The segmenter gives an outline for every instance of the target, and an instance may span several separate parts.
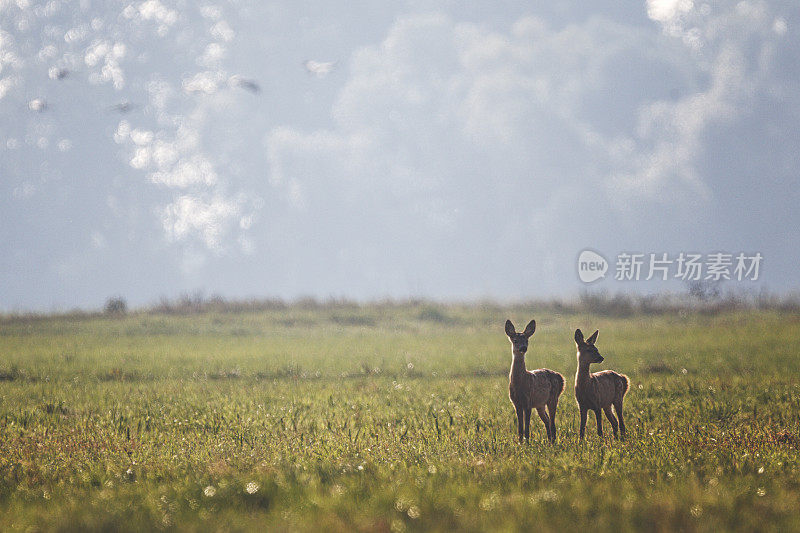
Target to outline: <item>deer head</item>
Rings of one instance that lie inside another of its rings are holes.
[[[510,320],[507,320],[505,324],[505,331],[512,345],[512,350],[515,355],[518,354],[524,355],[527,351],[529,338],[533,335],[536,325],[535,320],[530,321],[522,333],[517,333],[513,324]]]
[[[584,336],[580,329],[577,329],[575,333],[575,341],[577,346],[578,352],[577,354],[578,362],[587,364],[603,362],[604,359],[599,352],[595,344],[599,334],[599,330],[595,331],[588,339],[584,340]]]

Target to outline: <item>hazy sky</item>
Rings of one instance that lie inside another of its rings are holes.
[[[798,174],[800,167],[800,13],[794,0],[697,2],[690,0],[513,2],[355,2],[0,0],[0,311],[101,306],[108,295],[121,294],[134,306],[197,289],[230,297],[260,296],[490,298],[501,299],[575,294],[581,287],[575,261],[585,247],[598,251],[612,263],[608,277],[591,285],[613,291],[682,289],[679,281],[622,282],[613,279],[614,259],[620,252],[667,253],[760,252],[764,257],[758,282],[727,282],[730,287],[766,287],[776,292],[799,288],[800,240]]]

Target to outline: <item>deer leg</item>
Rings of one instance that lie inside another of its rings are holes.
[[[536,407],[538,415],[544,424],[546,429],[548,440],[551,440],[550,422],[544,406]]]
[[[616,439],[618,436],[618,425],[617,421],[612,412],[610,405],[603,408],[603,410],[612,427],[613,434]]]
[[[622,400],[618,400],[620,401],[614,403],[614,408],[616,412],[617,416],[619,420],[619,424],[622,438],[624,439],[626,435],[626,429],[623,417],[623,409]]]
[[[550,429],[552,443],[556,441],[556,419],[557,399],[548,404],[548,411],[550,422]]]
[[[594,412],[595,412],[597,428],[598,436],[603,437],[603,430],[602,425],[601,410],[599,409],[595,409]]]
[[[524,428],[525,440],[529,442],[530,426],[531,408],[526,406],[525,411],[525,423]]]
[[[580,412],[580,440],[584,439],[585,430],[587,422],[587,413],[588,409],[582,406],[579,406]]]
[[[520,406],[515,405],[515,410],[516,410],[518,430],[519,438],[519,442],[522,443],[524,435],[524,409]]]

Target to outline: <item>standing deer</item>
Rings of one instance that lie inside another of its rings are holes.
[[[505,324],[505,331],[512,345],[513,358],[509,378],[509,395],[516,412],[519,441],[529,440],[529,425],[532,408],[536,409],[546,428],[548,440],[555,443],[556,437],[556,410],[559,397],[563,391],[565,382],[563,376],[557,372],[546,369],[541,369],[530,371],[526,370],[525,356],[528,346],[528,341],[535,331],[535,320],[531,320],[522,333],[517,333],[511,321],[507,320]]]
[[[623,438],[627,435],[623,415],[623,399],[629,387],[629,380],[627,376],[610,370],[593,373],[589,372],[590,363],[602,363],[604,359],[600,354],[595,345],[599,331],[595,331],[585,342],[581,330],[577,329],[575,333],[575,340],[577,347],[578,367],[575,380],[575,392],[580,411],[580,439],[584,438],[588,410],[595,411],[598,435],[603,437],[601,410],[604,412],[612,426],[614,437],[617,437],[618,425]],[[619,419],[619,425],[611,410],[612,404]]]

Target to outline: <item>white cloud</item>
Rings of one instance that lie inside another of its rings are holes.
[[[138,14],[143,20],[157,22],[157,30],[159,35],[165,35],[169,29],[178,19],[178,11],[168,8],[158,0],[147,0],[138,4]],[[136,12],[130,11],[127,16],[131,17],[135,16]]]
[[[185,195],[179,197],[162,211],[162,222],[168,238],[173,241],[182,241],[195,236],[200,237],[207,248],[218,251],[224,247],[223,238],[229,229],[231,222],[239,213],[239,208],[237,203],[221,197],[213,197],[207,200],[193,196]]]
[[[225,42],[231,42],[235,36],[235,32],[233,30],[227,22],[222,20],[213,25],[209,32],[214,38],[219,39]]]
[[[219,71],[204,71],[199,72],[188,78],[184,79],[182,83],[184,91],[188,93],[198,93],[213,94],[226,79],[224,73]],[[198,62],[204,65],[208,62],[206,56],[201,56]]]
[[[115,133],[115,140],[132,148],[131,167],[146,172],[150,182],[169,191],[175,191],[178,195],[161,210],[161,220],[168,242],[196,241],[211,251],[220,252],[230,249],[226,244],[226,236],[237,229],[245,203],[242,199],[225,193],[214,163],[203,147],[203,133],[207,116],[202,103],[193,112],[179,118],[176,123],[171,122],[157,132],[134,128],[125,120],[121,121]],[[193,254],[200,254],[202,250],[194,250]],[[248,250],[254,246],[247,241]]]
[[[614,198],[622,205],[638,196],[651,197],[657,195],[674,203],[680,203],[688,194],[707,200],[711,198],[712,192],[707,182],[698,174],[695,164],[703,149],[702,137],[706,129],[712,124],[733,119],[737,112],[737,105],[748,91],[749,82],[739,52],[733,47],[729,46],[720,51],[709,71],[710,85],[707,90],[689,95],[676,101],[659,101],[643,106],[639,114],[639,124],[634,137],[636,143],[633,152],[624,154],[617,162],[618,173],[612,175],[608,184]]]
[[[781,36],[785,35],[788,29],[788,25],[786,21],[783,17],[779,17],[774,20],[772,28],[775,33]]]
[[[133,129],[130,133],[131,140],[137,145],[147,145],[151,143],[153,139],[153,132],[148,130]]]
[[[556,31],[532,16],[519,19],[508,34],[495,33],[471,24],[459,24],[440,14],[400,18],[379,46],[361,49],[353,55],[349,78],[332,111],[336,128],[306,134],[289,128],[276,129],[267,140],[273,182],[302,190],[341,170],[342,185],[379,171],[386,175],[392,190],[442,190],[468,180],[440,162],[463,157],[477,164],[493,156],[519,157],[532,171],[559,172],[542,162],[556,154],[608,171],[596,177],[620,209],[627,209],[635,199],[677,204],[689,197],[709,200],[712,191],[695,165],[703,150],[703,136],[709,126],[731,120],[747,110],[744,104],[763,75],[747,59],[746,40],[752,36],[762,37],[775,25],[762,2],[740,2],[714,16],[692,12],[693,2],[686,0],[649,0],[648,14],[676,36],[684,52],[668,41],[659,41],[638,31],[595,19]],[[612,109],[632,126],[609,134],[594,116],[582,112],[581,103],[608,86],[623,90],[640,79],[613,78],[628,59],[661,66],[680,78],[660,80],[677,86],[684,95],[639,93],[628,109]],[[587,182],[592,176],[560,176],[559,183]],[[704,49],[701,62],[693,53],[699,43]],[[679,60],[695,69],[682,74]],[[309,166],[309,158],[317,168],[328,171],[317,175]]]
[[[623,161],[617,163],[618,173],[612,176],[610,188],[623,203],[638,193],[663,195],[677,203],[686,198],[674,189],[677,184],[688,187],[685,192],[708,199],[713,196],[711,183],[697,171],[696,165],[704,151],[704,137],[710,128],[731,122],[749,113],[757,94],[768,95],[776,90],[768,85],[772,75],[770,58],[774,53],[774,40],[783,34],[775,29],[775,19],[770,16],[767,3],[759,1],[740,1],[719,5],[713,12],[707,7],[693,13],[691,2],[650,0],[648,4],[649,16],[660,23],[667,34],[679,40],[692,52],[697,75],[708,79],[705,88],[677,99],[661,100],[644,105],[640,111],[637,131],[632,137],[636,143],[632,152],[623,155],[631,164],[627,170]],[[754,45],[762,49],[754,61]]]
[[[660,22],[666,22],[674,20],[682,14],[686,13],[692,10],[693,6],[693,0],[647,0],[647,11],[648,15],[652,20]]]
[[[227,53],[224,43],[233,39],[235,33],[227,21],[221,19],[222,11],[214,6],[198,7],[201,16],[214,21],[207,33],[206,42],[195,42],[195,58],[190,54],[182,55],[183,67],[171,66],[182,77],[177,84],[169,76],[151,75],[145,87],[145,98],[154,115],[155,125],[140,113],[120,122],[113,136],[114,140],[129,150],[129,166],[147,176],[148,182],[175,196],[159,209],[167,241],[201,245],[190,253],[201,257],[204,248],[218,253],[234,249],[237,242],[251,252],[255,245],[244,237],[247,229],[237,223],[245,215],[245,205],[256,206],[258,201],[247,200],[232,187],[228,176],[220,176],[219,160],[227,155],[207,139],[219,128],[218,117],[229,115],[236,106],[229,93],[219,89],[227,86],[228,74],[222,69]],[[164,37],[166,28],[176,26],[181,18],[179,13],[157,0],[147,0],[136,5],[135,9],[124,9],[124,16],[137,22],[156,23],[158,36]],[[86,63],[98,63],[112,51],[121,52],[115,47],[109,48],[109,41],[99,41],[86,52]],[[136,125],[140,124],[150,122],[148,127]]]
[[[472,24],[457,23],[439,14],[400,18],[380,45],[359,50],[353,56],[349,77],[332,111],[336,128],[306,133],[289,128],[277,128],[267,139],[271,181],[288,192],[332,185],[324,183],[329,179],[344,188],[357,186],[363,192],[374,180],[411,209],[426,212],[429,219],[452,220],[459,207],[452,190],[465,187],[490,188],[479,176],[462,173],[462,164],[471,166],[479,173],[507,172],[512,182],[522,183],[533,174],[539,193],[553,192],[559,183],[598,181],[599,174],[565,176],[556,169],[560,157],[568,169],[590,165],[595,158],[602,158],[598,167],[611,165],[625,139],[607,139],[590,120],[580,115],[579,105],[603,75],[604,63],[624,61],[647,43],[646,38],[626,33],[611,23],[590,22],[587,26],[553,30],[537,18],[520,18],[508,34],[491,32]],[[456,227],[451,223],[433,225],[440,228]]]
[[[714,204],[718,175],[705,175],[701,169],[709,133],[746,115],[754,94],[768,90],[759,81],[767,77],[768,61],[754,61],[748,42],[775,39],[774,14],[761,2],[735,2],[712,12],[686,1],[650,1],[648,14],[663,27],[666,36],[598,18],[558,29],[534,17],[522,17],[503,33],[474,24],[457,22],[441,14],[407,16],[396,21],[380,44],[356,50],[350,60],[347,80],[332,109],[333,127],[309,132],[290,127],[275,128],[266,138],[271,183],[297,211],[314,215],[319,227],[315,238],[333,240],[346,250],[368,249],[388,239],[402,241],[409,230],[428,239],[411,238],[418,252],[444,239],[451,243],[466,233],[485,249],[501,251],[514,241],[503,236],[503,227],[532,220],[538,230],[531,243],[535,257],[559,257],[569,252],[577,235],[622,223],[641,228],[656,205],[671,212],[675,226],[695,224],[698,208]],[[340,237],[349,227],[330,206],[376,214],[384,225],[373,233],[360,231],[351,243]],[[574,213],[592,213],[586,220],[576,220]],[[498,232],[495,243],[484,234]]]
[[[17,47],[14,37],[10,33],[0,29],[0,100],[2,100],[6,95],[19,81],[18,75],[15,73],[22,67],[22,61],[18,54]]]
[[[214,68],[219,66],[225,57],[227,51],[224,45],[214,42],[207,45],[203,54],[197,60],[198,65],[208,68]],[[216,84],[211,90],[205,92],[212,92],[216,88]],[[186,90],[193,90],[186,88],[185,85]]]
[[[187,158],[180,159],[173,165],[163,165],[171,168],[167,171],[156,171],[150,175],[151,179],[154,183],[161,184],[173,188],[185,188],[194,185],[200,185],[211,186],[217,183],[218,178],[213,166],[207,158],[200,154],[195,154]],[[164,151],[171,152],[171,148],[164,148],[158,152],[160,153]],[[171,159],[167,157],[167,162]]]
[[[109,40],[96,40],[87,49],[84,55],[84,62],[92,71],[89,75],[89,82],[97,84],[111,81],[115,89],[120,90],[125,87],[125,79],[124,72],[120,64],[126,55],[127,49],[125,44],[120,42],[113,42]]]

